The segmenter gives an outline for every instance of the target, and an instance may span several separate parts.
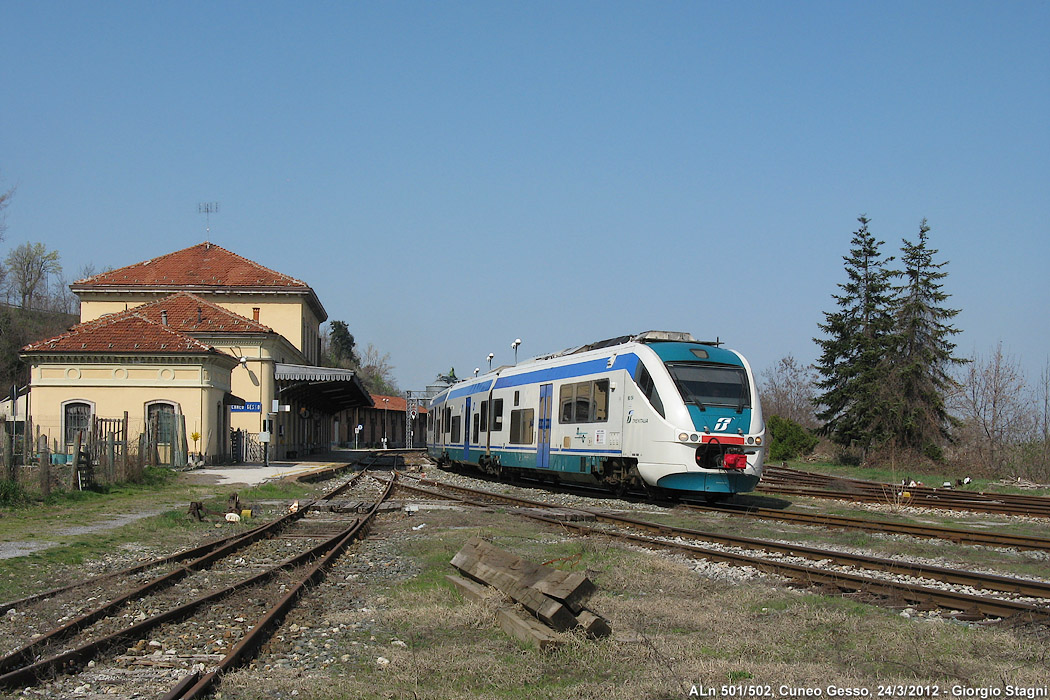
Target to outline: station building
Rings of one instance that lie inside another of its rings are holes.
[[[124,421],[128,443],[159,425],[181,426],[181,433],[164,428],[161,440],[171,442],[169,453],[195,455],[209,463],[260,457],[261,441],[267,440],[270,459],[298,458],[327,448],[337,440],[335,415],[344,410],[373,404],[353,370],[319,367],[321,327],[328,315],[314,291],[306,283],[270,269],[212,243],[206,242],[162,256],[90,277],[70,285],[81,301],[81,322],[62,335],[25,346],[21,354],[32,367],[27,410],[33,428],[57,452],[69,451],[78,433],[85,437],[97,429],[99,419]]]

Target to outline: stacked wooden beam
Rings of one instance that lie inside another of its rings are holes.
[[[450,562],[467,578],[453,575],[447,577],[466,598],[477,600],[487,597],[486,585],[498,589],[529,614],[523,614],[515,607],[508,606],[499,611],[497,619],[502,628],[513,636],[546,649],[561,642],[552,632],[563,632],[580,626],[591,639],[607,636],[612,632],[606,621],[585,607],[585,603],[595,591],[595,585],[584,575],[577,572],[568,572],[530,562],[475,537],[468,541]]]

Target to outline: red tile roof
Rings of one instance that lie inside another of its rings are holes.
[[[135,307],[131,311],[152,321],[164,325],[165,311],[169,328],[192,335],[199,333],[273,333],[272,329],[258,322],[239,315],[188,292],[180,292],[156,301]]]
[[[22,351],[28,353],[65,352],[104,353],[119,353],[132,352],[166,354],[200,354],[204,353],[223,354],[213,348],[171,328],[150,320],[132,310],[103,317],[86,323],[78,324],[62,335],[25,346]]]
[[[405,412],[407,408],[407,400],[405,397],[380,395],[370,394],[374,404],[374,408],[378,410],[388,410],[400,412]],[[425,413],[426,409],[424,405],[419,405],[416,410],[420,413]]]
[[[307,284],[299,280],[267,268],[212,243],[205,242],[143,262],[101,273],[74,283],[73,288],[138,287],[163,287],[184,286],[209,288],[222,287],[310,289]]]

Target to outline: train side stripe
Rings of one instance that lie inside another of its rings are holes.
[[[636,354],[630,353],[622,355],[617,355],[612,367],[608,366],[608,358],[600,358],[584,362],[539,370],[498,378],[494,387],[498,389],[592,375],[618,370],[627,370],[632,375],[640,359]]]
[[[446,400],[482,392],[488,391],[492,384],[492,380],[484,380],[452,391],[446,396]]]

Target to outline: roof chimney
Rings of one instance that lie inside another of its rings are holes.
[[[260,307],[253,307],[253,319],[255,322],[259,322],[260,318]]]
[[[161,313],[161,319],[162,325],[167,326],[168,326],[168,314],[167,310],[162,310]]]

